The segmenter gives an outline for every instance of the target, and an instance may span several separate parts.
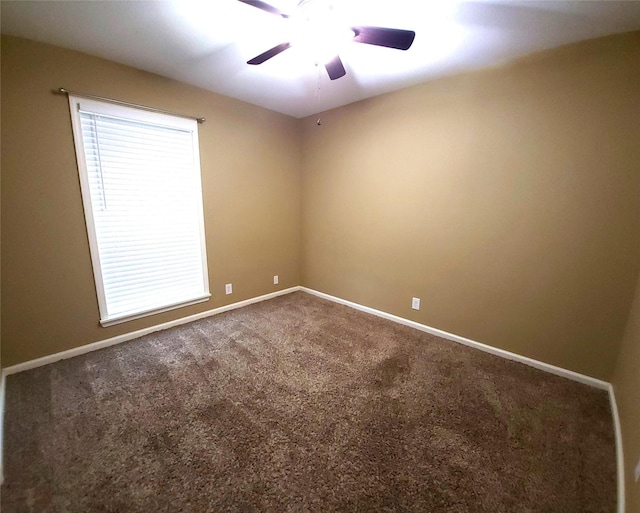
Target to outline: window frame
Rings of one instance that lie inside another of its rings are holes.
[[[107,327],[207,301],[211,297],[207,262],[202,183],[202,175],[199,152],[198,123],[193,119],[140,109],[134,107],[118,105],[105,101],[96,100],[69,94],[69,99],[73,136],[86,226],[99,310],[100,326]],[[202,275],[203,293],[191,298],[126,314],[109,314],[97,233],[92,201],[87,162],[80,115],[81,110],[92,113],[186,131],[191,133],[193,157],[193,172],[197,175],[194,179],[194,196],[200,199],[197,206],[198,227],[200,246],[200,255],[202,263]]]

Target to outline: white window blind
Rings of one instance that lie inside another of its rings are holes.
[[[210,295],[208,288],[197,127],[197,121],[70,96],[70,102],[81,185],[101,320],[103,326],[207,299]]]

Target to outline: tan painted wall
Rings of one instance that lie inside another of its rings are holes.
[[[437,81],[327,112],[319,128],[313,118],[297,120],[154,75],[78,53],[15,38],[2,38],[2,252],[2,363],[6,366],[275,290],[271,275],[280,274],[282,289],[300,283],[300,233],[302,229],[303,284],[336,295],[506,349],[606,379],[611,377],[631,298],[639,259],[640,163],[640,33],[578,44],[504,68]],[[209,118],[200,132],[211,289],[214,295],[211,302],[108,328],[100,329],[66,99],[49,92],[60,86]],[[416,295],[424,301],[420,312],[409,310],[410,297]],[[234,296],[223,296],[223,283],[234,282]],[[302,228],[299,223],[301,199],[304,206]],[[302,198],[299,170],[302,156]]]
[[[596,377],[610,380],[633,293],[640,260],[640,32],[568,46],[503,68],[440,80],[325,112],[319,127],[314,116],[303,120],[303,231],[302,285],[398,315],[469,338]],[[412,295],[422,298],[421,311],[410,310]]]
[[[86,55],[12,37],[2,37],[2,364],[8,366],[194,313],[299,284],[300,216],[300,143],[295,119],[151,74]],[[61,87],[208,118],[199,131],[204,195],[205,225],[212,298],[209,302],[107,328],[98,327],[98,310],[81,199],[67,99],[50,92]],[[233,282],[234,295],[224,296],[224,283]],[[274,273],[280,275],[280,286],[272,285]]]
[[[614,387],[622,429],[623,445],[625,460],[626,504],[628,512],[640,512],[640,482],[636,483],[634,479],[634,472],[636,464],[640,463],[640,275],[639,277],[635,297],[612,381]]]

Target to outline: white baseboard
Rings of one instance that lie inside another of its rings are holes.
[[[297,291],[303,291],[312,295],[338,303],[449,340],[507,359],[519,362],[550,373],[601,389],[608,391],[610,399],[616,441],[618,506],[617,513],[625,513],[625,502],[624,463],[620,422],[613,386],[608,382],[488,345],[388,313],[320,292],[306,287],[298,286],[238,302],[172,321],[82,346],[58,353],[8,367],[2,370],[0,388],[0,484],[3,477],[2,470],[2,452],[5,386],[5,380],[7,375],[31,369],[121,343],[152,333],[253,304]]]
[[[519,362],[547,372],[604,390],[609,390],[610,385],[608,382],[527,357],[488,345],[410,320],[333,296],[304,287],[300,287],[301,290],[313,295],[383,318],[414,328],[421,331],[496,355],[503,358]]]
[[[128,341],[141,337],[148,334],[184,324],[287,294],[300,290],[313,295],[383,318],[453,341],[511,360],[517,361],[544,371],[608,391],[611,386],[608,382],[491,346],[379,310],[333,296],[303,286],[296,286],[290,288],[227,305],[189,316],[89,344],[7,367],[3,369],[3,374],[8,375],[38,367]]]
[[[132,340],[154,332],[160,331],[246,306],[300,290],[300,287],[296,286],[220,307],[196,314],[153,326],[81,346],[4,368],[3,374],[8,375],[28,370],[73,357]]]
[[[616,449],[617,471],[617,484],[618,504],[617,513],[625,513],[625,476],[624,459],[622,437],[621,427],[615,392],[612,384],[610,384],[608,389],[612,414],[613,420]]]
[[[3,433],[5,404],[6,376],[77,356],[138,338],[148,334],[191,322],[211,316],[291,293],[300,290],[300,286],[296,286],[213,309],[186,317],[164,323],[82,346],[18,364],[4,368],[0,373],[0,484],[4,482],[3,463]]]
[[[413,321],[385,312],[368,307],[305,287],[300,287],[300,290],[316,296],[386,319],[471,347],[493,354],[500,357],[522,363],[558,376],[564,377],[600,389],[605,390],[609,393],[610,403],[612,413],[615,437],[617,470],[617,513],[625,513],[625,493],[624,462],[620,421],[614,391],[611,383],[559,367],[537,360],[494,347]]]
[[[3,462],[3,454],[4,456],[3,447],[4,418],[5,406],[6,375],[3,369],[0,373],[0,485],[4,483]]]

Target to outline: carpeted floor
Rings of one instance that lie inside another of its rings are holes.
[[[388,512],[615,512],[616,497],[614,436],[607,393],[585,386],[299,292],[8,377],[5,434],[5,482],[2,488],[2,512],[18,512],[282,512],[329,511]]]

